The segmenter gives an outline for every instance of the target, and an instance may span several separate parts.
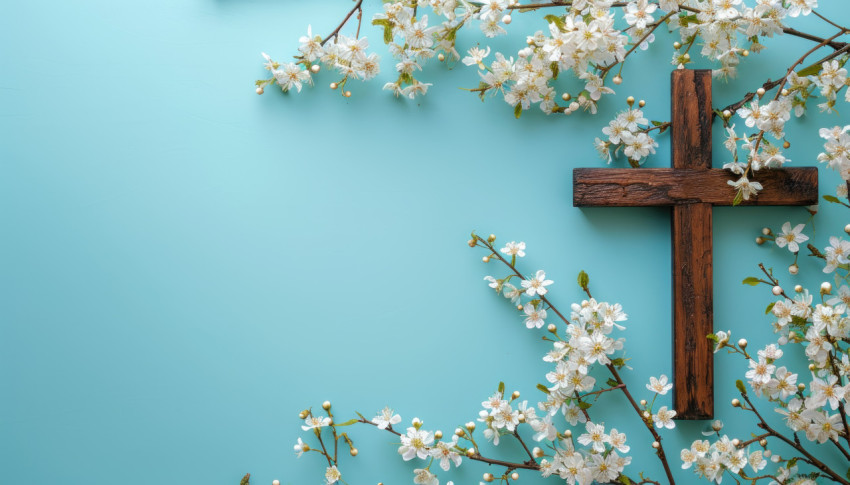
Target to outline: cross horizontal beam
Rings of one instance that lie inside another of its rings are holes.
[[[702,202],[722,206],[732,206],[736,191],[727,183],[735,177],[731,172],[721,169],[685,169],[661,168],[639,169],[600,169],[581,168],[573,170],[573,205],[577,207],[602,206],[612,207],[669,206]],[[816,166],[775,170],[759,170],[757,180],[765,188],[748,201],[741,201],[741,205],[813,205],[818,203],[818,183]]]

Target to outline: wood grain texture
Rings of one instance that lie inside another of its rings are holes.
[[[680,169],[710,169],[712,164],[712,134],[711,130],[712,116],[711,70],[677,70],[671,72],[671,123],[672,167]]]
[[[703,201],[674,206],[672,211],[673,325],[673,408],[677,410],[679,419],[709,419],[713,417],[713,356],[706,335],[713,332],[712,210],[712,204]],[[671,150],[673,170],[688,170],[689,174],[681,171],[680,182],[689,181],[690,191],[702,186],[704,175],[710,172],[712,162],[711,153],[712,141],[711,70],[674,70],[671,74]],[[718,194],[732,192],[725,188],[720,187],[708,192]]]
[[[705,170],[660,168],[642,169],[594,169],[580,168],[573,171],[573,205],[577,207],[594,206],[667,206],[703,202],[721,206],[731,206],[736,192],[727,182],[736,177],[728,170],[716,169]],[[816,167],[796,168],[759,171],[753,180],[760,182],[764,188],[757,196],[747,201],[742,201],[740,205],[812,205],[818,203],[818,173]]]
[[[713,354],[710,341],[705,337],[713,331],[712,206],[707,202],[675,206],[672,211],[673,283],[673,408],[677,410],[679,419],[711,419],[713,415]]]

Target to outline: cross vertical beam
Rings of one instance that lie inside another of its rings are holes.
[[[705,202],[693,202],[672,206],[673,335],[673,406],[681,419],[709,419],[713,414],[713,353],[706,335],[713,333],[712,204]],[[711,70],[674,70],[671,74],[672,93],[671,104],[671,118],[672,168],[677,169],[710,170],[712,161],[711,146]]]

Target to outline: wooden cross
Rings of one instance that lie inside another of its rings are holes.
[[[726,183],[734,177],[728,170],[712,169],[712,133],[711,70],[674,70],[672,74],[671,130],[672,168],[628,169],[574,169],[573,174],[573,205],[577,207],[608,206],[672,206],[673,306],[673,405],[679,419],[711,419],[713,415],[713,352],[711,342],[705,337],[713,332],[712,271],[712,205],[732,205],[736,191]],[[741,205],[812,205],[817,203],[818,191],[817,167],[761,170],[757,180],[765,187],[759,194]]]

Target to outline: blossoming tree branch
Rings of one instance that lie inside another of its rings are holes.
[[[483,482],[515,482],[526,472],[557,477],[569,484],[612,483],[675,483],[673,469],[690,469],[699,477],[718,484],[727,476],[737,483],[810,484],[823,482],[849,484],[850,436],[847,407],[850,396],[850,243],[839,234],[816,246],[804,223],[788,221],[778,229],[764,228],[755,241],[791,255],[787,273],[798,275],[800,251],[820,261],[829,280],[813,290],[783,282],[783,275],[761,264],[752,267],[760,273],[744,280],[744,285],[765,286],[776,299],[766,310],[776,340],[753,353],[746,339],[733,340],[728,330],[709,333],[714,349],[743,359],[746,367],[731,407],[749,415],[754,431],[725,433],[720,420],[678,455],[665,450],[663,433],[675,427],[676,410],[656,402],[673,387],[665,375],[647,378],[645,388],[633,389],[623,381],[625,340],[617,335],[627,317],[619,304],[598,301],[590,294],[589,279],[582,271],[577,282],[587,298],[562,311],[548,299],[554,282],[544,270],[529,272],[517,265],[527,249],[522,241],[495,246],[496,237],[472,235],[468,245],[484,250],[483,262],[500,262],[504,275],[486,277],[489,286],[509,303],[530,332],[543,332],[552,347],[543,357],[552,369],[539,379],[540,400],[535,405],[499,383],[472,418],[446,434],[415,418],[405,421],[389,407],[339,421],[330,402],[301,412],[305,437],[296,442],[295,453],[321,456],[328,485],[344,480],[345,452],[357,457],[353,427],[362,426],[394,435],[403,461],[415,461],[414,484],[439,485],[438,475],[469,462],[484,465]],[[274,84],[285,92],[298,91],[325,75],[331,90],[350,98],[355,81],[373,81],[384,66],[365,33],[376,32],[391,54],[395,80],[382,86],[393,95],[414,98],[428,93],[428,63],[462,64],[478,71],[480,84],[466,88],[483,100],[498,97],[510,105],[516,118],[534,105],[549,115],[595,115],[599,105],[625,82],[622,69],[647,49],[671,48],[671,69],[687,68],[699,57],[717,79],[735,77],[740,63],[768,48],[776,36],[794,37],[801,44],[800,55],[750,83],[750,92],[736,94],[728,106],[712,106],[707,130],[717,121],[725,134],[727,189],[733,204],[771,196],[764,186],[775,179],[764,171],[787,164],[785,124],[813,109],[835,113],[850,99],[846,63],[850,54],[850,28],[818,11],[818,0],[631,0],[516,1],[418,0],[389,1],[368,14],[362,0],[356,0],[340,14],[341,21],[324,35],[314,34],[310,26],[294,48],[294,60],[280,63],[263,53],[270,76],[255,83],[258,95]],[[671,129],[672,121],[649,120],[643,111],[646,103],[629,96],[626,108],[604,126],[594,144],[603,160],[623,159],[632,167],[639,168],[658,145],[654,137]],[[850,125],[820,128],[823,149],[817,158],[842,178],[826,201],[850,208]],[[514,15],[537,15],[540,31],[516,33],[524,38],[516,52],[492,52],[486,39],[509,34]],[[605,416],[593,408],[596,401],[618,393],[628,400],[630,416],[644,427],[641,436],[628,436],[616,428],[629,415]],[[653,449],[665,476],[652,477],[634,469],[629,452],[636,441]],[[512,460],[493,458],[489,448],[513,440],[523,452]],[[803,31],[794,21],[812,15],[822,25],[818,33]],[[459,31],[481,32],[477,45],[457,45]],[[807,365],[798,369],[784,354],[804,355]],[[566,89],[565,76],[579,81],[580,89]],[[782,415],[782,427],[769,417]]]

